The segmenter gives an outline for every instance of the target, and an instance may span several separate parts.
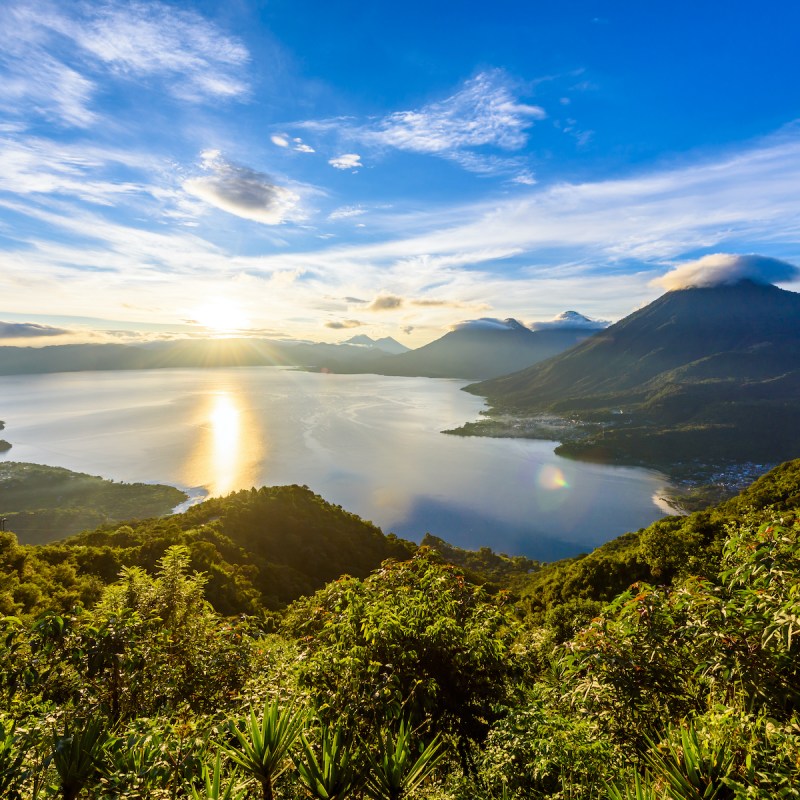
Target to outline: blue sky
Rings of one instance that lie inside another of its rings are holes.
[[[530,324],[573,308],[592,317],[616,320],[664,291],[652,281],[710,254],[755,254],[800,264],[800,57],[796,41],[800,12],[796,2],[493,2],[326,3],[308,0],[171,3],[5,1],[0,8],[0,321],[0,342],[10,344],[105,341],[225,332],[336,341],[359,333],[396,338],[412,347],[431,340],[466,318],[512,316]]]

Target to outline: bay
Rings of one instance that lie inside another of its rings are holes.
[[[498,551],[547,560],[587,551],[619,534],[642,527],[665,514],[658,497],[667,490],[666,478],[653,471],[576,462],[554,455],[555,442],[447,436],[439,432],[477,418],[484,401],[459,390],[465,382],[435,379],[311,373],[270,367],[66,373],[0,377],[0,418],[7,422],[3,435],[14,447],[0,458],[54,465],[118,480],[169,483],[188,490],[195,497],[224,494],[250,486],[300,484],[389,531],[418,542],[427,531],[467,549],[488,546]]]

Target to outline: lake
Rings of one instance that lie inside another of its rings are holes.
[[[665,514],[657,499],[667,486],[664,476],[648,470],[575,462],[554,455],[555,442],[448,436],[439,432],[477,418],[484,401],[461,391],[462,381],[359,375],[318,374],[279,368],[239,368],[67,373],[0,377],[0,418],[7,422],[2,437],[14,446],[0,458],[60,466],[121,481],[169,483],[188,490],[195,497],[263,485],[305,484],[328,500],[403,537],[419,541],[427,531],[468,549],[488,546],[498,551],[548,560],[588,550],[624,532],[642,527]]]

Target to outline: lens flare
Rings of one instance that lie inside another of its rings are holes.
[[[541,468],[538,477],[538,483],[542,488],[553,491],[561,489],[568,489],[569,485],[561,469],[551,465],[546,465]]]

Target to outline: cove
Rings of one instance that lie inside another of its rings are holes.
[[[311,373],[272,367],[65,373],[0,377],[0,417],[6,421],[4,436],[14,447],[0,458],[61,466],[118,480],[168,483],[186,489],[195,496],[216,495],[260,485],[301,484],[392,533],[418,541],[427,531],[466,549],[487,546],[497,551],[548,560],[584,552],[624,532],[637,529],[665,515],[658,497],[668,489],[665,476],[648,470],[571,461],[554,455],[555,442],[445,436],[439,432],[477,418],[484,400],[458,390],[466,382],[436,379]]]

